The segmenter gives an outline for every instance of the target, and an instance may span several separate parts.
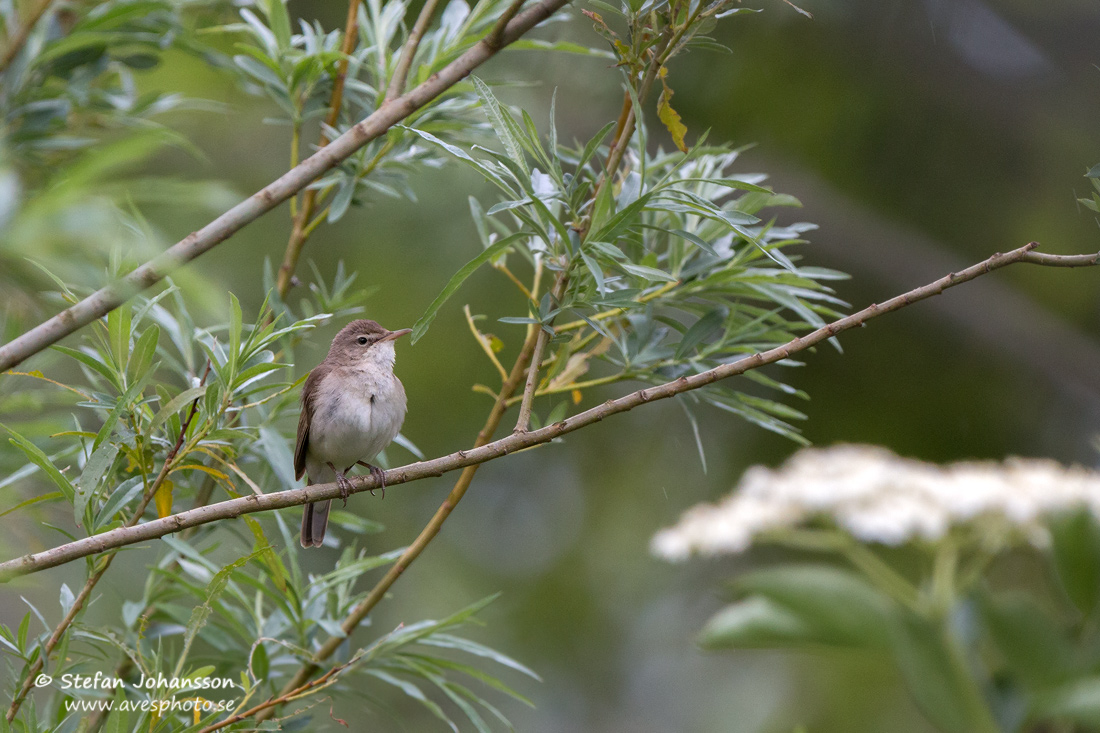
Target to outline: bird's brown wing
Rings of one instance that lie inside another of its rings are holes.
[[[300,479],[305,472],[305,464],[309,440],[309,428],[311,423],[316,392],[320,382],[331,369],[323,363],[310,372],[304,384],[301,401],[302,403],[297,433],[297,439],[294,457],[295,478]]]

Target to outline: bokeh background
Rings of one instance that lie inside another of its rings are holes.
[[[1035,239],[1050,253],[1100,250],[1097,218],[1075,202],[1091,190],[1083,173],[1100,159],[1100,6],[1086,0],[804,0],[811,21],[777,0],[750,0],[765,11],[720,25],[717,35],[733,54],[693,53],[675,61],[669,79],[691,140],[708,128],[711,139],[746,146],[741,170],[768,173],[775,190],[796,195],[805,207],[783,211],[781,221],[817,222],[805,260],[851,273],[836,289],[857,308]],[[699,626],[722,605],[724,581],[766,555],[669,565],[648,555],[650,536],[696,502],[719,498],[752,463],[777,464],[797,446],[715,410],[699,409],[705,471],[683,410],[669,402],[614,417],[558,443],[487,464],[442,533],[373,615],[371,636],[405,621],[444,615],[498,590],[503,595],[482,614],[488,625],[474,634],[539,671],[544,682],[511,679],[537,706],[534,710],[501,698],[501,707],[521,731],[847,731],[929,731],[888,661],[855,653],[815,655],[774,652],[706,653],[692,643]],[[1100,273],[1018,265],[842,336],[843,353],[821,347],[785,379],[810,394],[804,433],[813,443],[872,442],[927,461],[1040,455],[1093,466],[1100,423]],[[392,328],[411,325],[455,270],[479,250],[466,199],[492,195],[477,177],[455,163],[411,179],[420,204],[379,198],[314,235],[304,254],[328,277],[341,260],[375,291],[367,315]],[[470,445],[492,403],[469,386],[495,378],[460,316],[464,302],[477,314],[515,311],[517,302],[499,274],[487,269],[468,280],[416,347],[399,346],[398,370],[410,398],[404,433],[431,456]],[[263,123],[272,110],[196,60],[182,56],[143,76],[143,84],[222,101],[232,113],[187,112],[172,122],[208,156],[164,155],[158,172],[221,181],[245,195],[286,170],[288,129]],[[500,85],[497,96],[545,121],[554,88],[561,135],[586,139],[619,112],[617,74],[601,59],[517,51],[492,61],[479,75]],[[280,259],[291,221],[284,205],[190,266],[221,290],[232,290],[253,313],[262,301],[262,263]],[[387,526],[370,540],[380,551],[407,544],[443,499],[453,475],[388,491],[385,501],[357,496],[352,506]],[[416,706],[393,698],[401,719],[363,713],[352,699],[333,713],[369,730],[444,730],[443,725]],[[163,209],[149,216],[172,242],[207,221],[192,210]],[[342,26],[342,3],[290,0],[292,14]],[[111,613],[133,588],[124,572],[108,575],[96,613]],[[598,45],[590,24],[578,15],[541,33]],[[67,569],[16,591],[52,604]],[[300,352],[302,372],[322,358],[336,323]],[[486,325],[515,348],[522,326]],[[204,299],[208,319],[220,318],[223,296]],[[626,390],[621,386],[587,396],[585,407]],[[318,569],[332,564],[333,549],[309,556]],[[669,145],[659,125],[652,125],[652,143]]]

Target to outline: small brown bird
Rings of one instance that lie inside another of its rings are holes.
[[[296,478],[307,475],[309,484],[326,483],[334,480],[339,484],[345,504],[350,486],[346,473],[357,464],[365,466],[381,480],[381,470],[370,463],[399,433],[406,415],[407,403],[403,385],[394,373],[395,354],[394,341],[412,330],[389,331],[372,320],[354,320],[336,335],[325,359],[310,373],[304,385],[294,460]],[[331,501],[307,504],[302,518],[301,543],[303,547],[316,547],[323,543]]]

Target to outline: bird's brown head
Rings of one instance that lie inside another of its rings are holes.
[[[379,356],[381,361],[388,361],[392,365],[392,342],[401,336],[410,333],[411,329],[388,330],[372,320],[360,319],[351,322],[338,332],[330,349],[328,359],[348,363],[361,362],[368,357]]]

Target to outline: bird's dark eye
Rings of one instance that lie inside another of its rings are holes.
[[[362,336],[358,337],[357,342],[361,345],[366,345],[368,341],[367,337],[365,336]]]

